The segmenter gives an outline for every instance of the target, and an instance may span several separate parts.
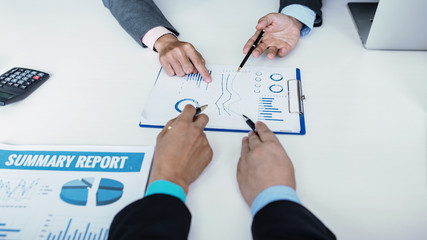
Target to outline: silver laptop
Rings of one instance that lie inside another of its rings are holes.
[[[368,49],[401,50],[427,50],[427,29],[426,24],[427,4],[427,0],[380,0],[379,3],[368,2],[370,3],[355,2],[347,3],[363,44]]]

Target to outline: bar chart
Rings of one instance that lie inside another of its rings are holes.
[[[94,219],[91,221],[86,218],[75,218],[60,216],[49,215],[46,219],[42,227],[39,239],[52,240],[103,240],[107,239],[108,235],[109,227],[109,223],[104,220],[98,219]]]
[[[195,82],[195,86],[198,88],[201,88],[202,84],[203,83],[206,90],[208,89],[209,83],[205,83],[200,73],[195,73],[197,74],[191,73],[186,76],[186,82]],[[209,74],[212,74],[212,70],[209,70]]]
[[[21,233],[21,229],[16,228],[12,226],[10,226],[5,222],[0,222],[0,239],[19,239],[19,234]]]
[[[267,121],[284,121],[283,116],[284,105],[280,103],[281,98],[267,97],[260,97],[259,99],[258,112],[258,120]]]

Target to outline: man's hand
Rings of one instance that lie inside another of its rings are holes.
[[[293,165],[286,152],[273,132],[262,122],[257,122],[256,127],[259,137],[253,132],[250,132],[248,137],[242,139],[241,157],[240,157],[237,169],[237,179],[241,193],[248,205],[250,206],[258,194],[265,189],[271,186],[278,185],[285,185],[295,189],[296,187]]]
[[[161,37],[155,42],[154,47],[159,53],[159,57],[160,63],[168,75],[171,76],[177,75],[181,77],[187,74],[199,72],[203,78],[205,82],[210,83],[212,79],[208,71],[205,66],[205,61],[199,52],[190,43],[184,42],[179,41],[176,37],[171,34],[166,34]]]
[[[187,105],[178,117],[169,121],[157,137],[156,149],[154,155],[153,165],[149,182],[150,183],[156,180],[165,180],[170,181],[181,186],[187,194],[189,185],[197,179],[212,159],[213,152],[203,131],[208,121],[207,115],[201,114],[194,118],[196,110],[193,106]]]
[[[300,37],[300,32],[303,24],[294,18],[281,13],[270,13],[259,20],[256,27],[257,31],[247,42],[243,49],[243,53],[246,54],[249,50],[255,41],[261,30],[264,29],[265,33],[260,43],[254,50],[251,54],[255,57],[259,56],[265,51],[267,51],[267,57],[272,60],[277,55],[280,57],[284,57],[291,51],[295,48]]]

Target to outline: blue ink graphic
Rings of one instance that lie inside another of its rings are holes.
[[[193,74],[195,73],[191,73],[186,76],[186,80],[187,82],[191,81],[195,81],[196,87],[199,88],[200,88],[202,83],[205,83],[201,75],[199,74],[201,73]],[[208,89],[209,83],[206,83],[206,89],[205,87],[206,91]],[[209,73],[210,75],[212,72],[212,70],[210,70]]]
[[[259,99],[258,114],[258,120],[271,121],[284,121],[282,116],[281,118],[281,116],[283,112],[277,107],[273,107],[274,105],[274,101],[276,101],[276,98],[266,97],[262,97]]]
[[[221,104],[224,111],[225,112],[229,115],[231,115],[226,109],[224,104],[231,100],[232,96],[232,94],[229,90],[228,88],[228,84],[230,76],[230,74],[228,74],[226,78],[224,78],[224,74],[222,74],[221,85],[221,94],[215,103],[215,106],[216,104],[218,110],[218,114],[221,115],[221,109],[219,104],[218,103],[222,98],[222,97],[228,93],[229,94],[229,98],[224,102]],[[224,82],[225,80],[225,84]]]
[[[183,99],[179,101],[175,104],[175,108],[180,114],[184,108],[187,104],[191,104],[192,105],[196,108],[200,107],[199,106],[199,105],[198,101],[194,100],[195,99],[186,98],[184,99]]]
[[[68,182],[63,185],[61,190],[60,197],[64,202],[74,205],[81,206],[86,206],[88,198],[89,190],[92,186],[94,181],[94,177],[88,178],[76,179]],[[105,178],[101,178],[97,191],[96,196],[96,205],[101,206],[111,204],[119,200],[123,194],[123,190],[124,186],[121,182],[111,179]]]
[[[108,236],[109,228],[100,227],[94,227],[95,224],[91,222],[86,222],[83,226],[78,223],[76,224],[81,226],[75,228],[76,222],[73,218],[69,218],[66,222],[63,229],[58,229],[58,231],[49,231],[47,234],[46,240],[66,240],[64,239],[71,240],[69,239],[76,240],[80,239],[85,240],[106,240]],[[48,222],[53,222],[50,218]]]
[[[13,233],[19,233],[22,231],[19,229],[14,229],[7,227],[7,224],[5,223],[0,222],[0,239],[15,239],[13,235],[15,234]],[[9,236],[10,235],[12,236]]]
[[[270,79],[274,81],[279,81],[283,80],[283,76],[281,74],[277,73],[274,73],[270,75]]]
[[[276,84],[274,84],[270,86],[269,89],[271,92],[276,93],[280,93],[284,90],[283,87],[283,86]]]
[[[17,183],[18,184],[13,184],[12,181],[8,180],[4,180],[0,179],[0,200],[9,201],[7,200],[21,201],[25,199],[26,200],[30,200],[33,192],[35,191],[36,187],[38,184],[40,179],[37,179],[30,182],[28,182],[24,179],[20,179]]]

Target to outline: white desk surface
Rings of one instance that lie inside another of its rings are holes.
[[[299,67],[302,72],[302,78],[307,132],[305,136],[278,136],[292,158],[296,171],[297,191],[304,205],[315,214],[341,239],[427,239],[427,166],[427,51],[372,51],[363,48],[345,2],[337,0],[327,0],[323,5],[324,24],[302,39],[295,50],[285,58],[269,61],[265,56],[247,61],[248,65]],[[142,145],[154,145],[158,129],[142,129],[138,125],[140,115],[160,67],[157,54],[141,47],[122,29],[101,1],[0,0],[0,73],[15,66],[30,67],[51,73],[51,78],[24,101],[0,107],[0,143],[13,144]],[[278,1],[239,0],[235,1],[171,1],[156,1],[168,18],[181,33],[181,39],[193,43],[210,64],[232,64],[238,66],[244,55],[240,50],[253,32],[258,19],[267,13],[277,11]],[[206,132],[215,154],[212,163],[190,189],[187,203],[193,215],[190,239],[250,239],[251,215],[239,192],[235,176],[242,133]]]

